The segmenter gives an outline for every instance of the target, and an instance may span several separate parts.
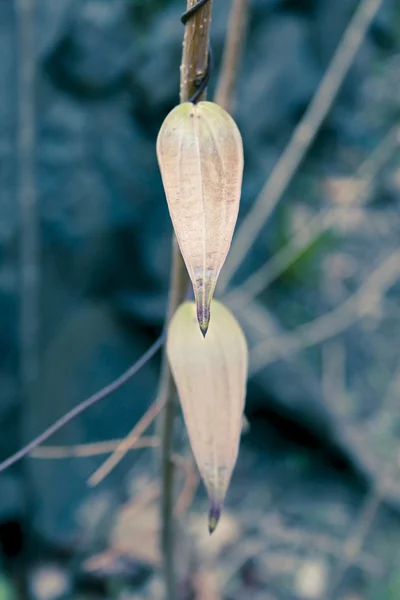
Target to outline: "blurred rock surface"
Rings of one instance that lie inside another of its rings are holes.
[[[147,9],[134,0],[38,0],[36,28],[37,106],[37,193],[41,232],[41,295],[43,363],[40,379],[22,411],[18,394],[18,254],[19,218],[16,199],[17,58],[16,35],[17,17],[11,2],[0,2],[0,54],[8,59],[0,61],[0,166],[1,170],[0,235],[0,395],[1,457],[5,457],[82,399],[116,377],[144,351],[162,326],[168,285],[171,229],[155,155],[155,137],[166,112],[178,102],[179,65],[183,28],[180,23],[181,3],[147,3]],[[295,125],[307,105],[351,15],[355,3],[346,0],[268,1],[255,0],[247,44],[237,88],[235,114],[242,129],[246,153],[246,170],[241,218],[249,209]],[[108,519],[124,491],[122,466],[104,485],[104,533],[77,518],[88,499],[85,481],[99,460],[70,459],[60,462],[26,461],[33,509],[30,519],[36,533],[58,546],[71,547],[80,539],[88,543],[107,536]],[[343,451],[373,478],[376,471],[366,466],[365,449],[372,445],[354,445],[337,435],[338,422],[331,419],[332,410],[320,394],[320,374],[316,355],[298,356],[269,368],[254,383],[263,392],[248,401],[290,413],[318,436],[340,442]],[[157,361],[149,365],[125,388],[61,432],[51,442],[69,444],[124,436],[150,403],[156,390]],[[326,125],[335,138],[362,142],[359,134],[349,135],[363,108],[363,82],[394,35],[394,2],[385,2]],[[276,286],[263,306],[272,312],[271,329],[276,337],[307,311],[312,318],[331,306],[313,280],[294,287]],[[362,334],[349,333],[350,381],[357,398],[382,394],[382,369],[368,387],[356,375],[376,358]],[[212,39],[217,71],[226,27],[226,3],[215,2]],[[273,252],[276,237],[264,234],[245,264],[251,270]],[[393,221],[390,236],[371,247],[368,233],[361,234],[361,246],[374,254],[398,234]],[[384,329],[372,339],[386,342],[384,356],[394,353]],[[366,131],[363,135],[374,144],[378,138]],[[0,521],[9,509],[0,507]],[[276,231],[280,224],[275,222],[267,229]],[[300,196],[312,196],[308,187]],[[210,88],[215,88],[216,72]]]

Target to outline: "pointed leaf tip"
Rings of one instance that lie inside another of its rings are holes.
[[[210,311],[211,297],[209,300],[203,301],[197,296],[196,301],[196,308],[197,318],[201,332],[204,338],[205,338],[207,332],[209,327],[210,319]]]
[[[208,524],[209,534],[211,535],[215,530],[219,522],[221,514],[221,504],[216,503],[215,501],[211,501],[208,517]]]
[[[200,324],[200,329],[203,336],[203,338],[205,338],[208,330],[208,323],[204,323],[206,324]]]

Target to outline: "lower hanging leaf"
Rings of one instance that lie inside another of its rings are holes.
[[[248,349],[243,331],[233,315],[222,303],[212,300],[213,319],[210,323],[207,337],[203,338],[197,324],[196,307],[195,302],[185,302],[178,309],[170,322],[167,341],[167,355],[177,388],[192,450],[201,475],[207,490],[210,502],[209,521],[209,532],[213,532],[217,526],[226,493],[237,458],[240,439],[248,368]]]

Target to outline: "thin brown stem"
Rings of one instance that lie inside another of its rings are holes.
[[[208,0],[190,19],[185,26],[182,59],[180,70],[181,77],[180,94],[180,102],[187,102],[193,95],[196,91],[199,83],[206,74],[208,62],[209,39],[211,20],[212,0]],[[187,10],[191,10],[198,0],[187,0]],[[206,90],[205,90],[199,100],[205,99],[206,95]]]
[[[228,32],[222,60],[221,71],[215,96],[214,101],[221,106],[227,111],[231,112],[234,96],[234,91],[237,75],[241,60],[246,36],[249,8],[249,0],[232,0],[232,6],[228,26]]]
[[[154,402],[133,428],[127,437],[123,439],[111,455],[91,476],[88,481],[88,485],[93,487],[99,484],[116,466],[139,439],[144,432],[151,424],[163,408],[164,404],[160,398],[155,402]]]
[[[161,415],[161,425],[160,429],[161,445],[161,487],[162,491],[161,500],[161,520],[160,539],[166,589],[166,600],[172,600],[175,596],[176,584],[174,558],[174,522],[173,515],[174,493],[174,465],[171,458],[173,443],[176,392],[165,349],[164,347],[158,397],[165,407]],[[177,242],[174,235],[173,242],[173,255],[169,299],[167,314],[166,327],[177,308],[184,298],[189,284],[189,279]]]
[[[165,408],[162,415],[161,434],[161,475],[162,479],[161,518],[161,548],[166,588],[166,600],[177,600],[177,588],[174,558],[175,554],[174,531],[174,466],[172,460],[173,439],[176,393],[165,350],[164,350],[159,389],[159,400],[165,401]],[[185,102],[193,95],[199,82],[205,74],[207,69],[212,0],[208,1],[190,19],[186,24],[183,45],[182,61],[180,69],[181,76],[180,101]],[[166,327],[177,308],[186,296],[189,280],[185,266],[175,238],[173,242],[173,255],[170,284],[169,299],[166,322]],[[196,4],[196,0],[187,0],[187,10],[191,9]],[[205,90],[199,100],[206,98]]]
[[[109,440],[105,441],[67,446],[40,446],[32,451],[29,458],[48,460],[52,460],[72,458],[92,457],[112,453],[119,450],[117,449],[124,440]],[[148,448],[159,446],[159,440],[154,436],[141,437],[135,442],[131,444],[129,450]],[[124,452],[123,448],[120,452]]]

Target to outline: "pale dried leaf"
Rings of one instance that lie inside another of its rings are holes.
[[[176,236],[194,288],[199,324],[204,336],[207,331],[210,315],[210,305],[219,273],[225,261],[231,242],[238,214],[243,172],[243,149],[241,135],[232,117],[218,105],[210,102],[201,102],[197,104],[184,103],[173,109],[166,118],[160,130],[157,141],[157,155],[169,209]]]
[[[213,318],[210,325],[207,337],[203,338],[197,326],[196,307],[193,302],[186,302],[179,307],[171,321],[168,333],[167,346],[168,358],[177,387],[192,450],[210,499],[209,530],[213,532],[218,522],[223,502],[237,457],[241,432],[248,366],[248,351],[244,334],[232,313],[220,302],[212,301]]]

